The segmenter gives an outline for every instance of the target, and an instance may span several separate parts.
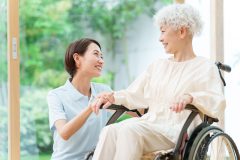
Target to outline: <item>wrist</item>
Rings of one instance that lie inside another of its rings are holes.
[[[187,98],[188,101],[187,101],[190,105],[193,101],[193,97],[189,94],[184,94]]]
[[[93,112],[92,107],[91,109],[91,105],[90,105],[86,108],[86,112],[90,114]]]

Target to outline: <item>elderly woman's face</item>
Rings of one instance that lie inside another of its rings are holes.
[[[172,27],[164,25],[163,24],[160,28],[161,35],[160,36],[160,41],[163,45],[164,48],[167,53],[174,54],[177,50],[177,45],[179,40],[180,40],[178,32],[178,30],[176,30]]]

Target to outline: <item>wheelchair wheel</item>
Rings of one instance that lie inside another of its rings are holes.
[[[200,132],[199,133],[194,141],[194,142],[190,151],[188,160],[239,160],[239,153],[237,149],[236,145],[230,136],[223,132],[224,131],[219,128],[214,126],[210,126],[205,128]]]

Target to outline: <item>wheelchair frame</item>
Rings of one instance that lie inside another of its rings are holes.
[[[189,104],[184,108],[191,111],[188,117],[184,124],[182,129],[179,135],[177,143],[174,149],[171,151],[163,153],[158,153],[154,159],[155,160],[204,160],[206,159],[205,155],[210,143],[217,137],[222,136],[225,138],[232,150],[232,156],[234,156],[236,160],[240,160],[239,152],[236,145],[230,136],[221,129],[215,126],[211,126],[214,122],[218,122],[218,119],[210,117],[207,115],[203,115],[203,119],[202,123],[197,126],[193,131],[189,137],[187,131],[191,123],[194,119],[200,112],[194,105]],[[143,115],[137,110],[130,110],[125,107],[121,105],[112,105],[107,109],[116,110],[115,112],[109,120],[106,125],[109,125],[115,122],[123,113],[128,112],[134,112],[140,117]],[[220,70],[223,70],[228,72],[232,71],[230,67],[219,62],[214,63],[217,65],[219,71],[220,77],[225,87],[226,84],[224,80]],[[93,156],[94,150],[87,155],[86,160]],[[210,137],[210,135],[213,131],[213,133]],[[145,114],[147,111],[145,109]]]

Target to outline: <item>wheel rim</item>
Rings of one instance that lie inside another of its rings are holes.
[[[231,138],[220,130],[221,129],[216,128],[211,130],[210,130],[204,134],[203,135],[198,144],[196,148],[198,150],[194,155],[194,160],[233,160],[237,159],[237,156],[235,152],[234,146],[232,146],[232,142],[228,139]]]

